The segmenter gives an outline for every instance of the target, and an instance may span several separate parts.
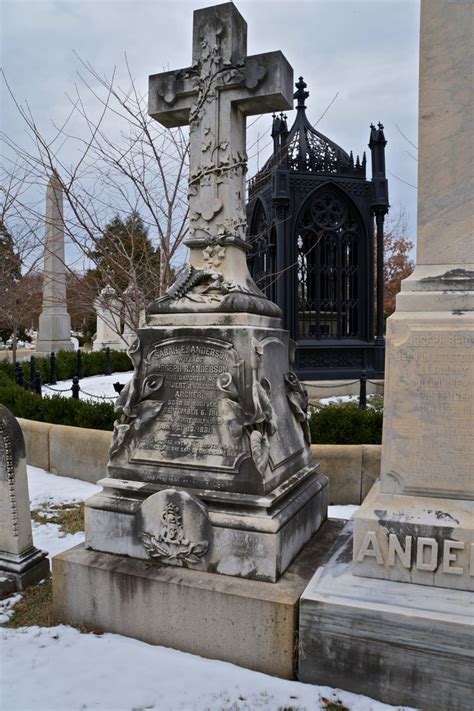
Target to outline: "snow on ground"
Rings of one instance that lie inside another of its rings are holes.
[[[71,478],[51,474],[40,468],[28,465],[28,483],[31,509],[34,509],[43,504],[55,504],[74,503],[84,501],[87,497],[99,492],[103,489],[102,488],[90,483]]]
[[[244,669],[228,663],[204,658],[113,634],[83,634],[65,624],[50,628],[26,627],[16,629],[0,628],[0,641],[2,661],[0,668],[0,707],[17,711],[80,711],[84,709],[104,711],[278,711],[288,707],[297,711],[320,711],[327,707],[322,699],[339,700],[351,711],[380,711],[404,708],[389,706],[363,696],[319,686],[284,680]],[[78,502],[99,490],[97,486],[48,473],[35,467],[27,467],[32,506]],[[58,525],[48,523],[44,525],[34,524],[34,544],[54,554],[78,543],[83,534],[61,536]],[[13,595],[0,603],[0,624],[6,622],[21,595]],[[330,516],[348,518],[358,508],[354,506],[330,506]]]
[[[113,373],[112,375],[101,375],[84,378],[79,381],[80,388],[79,397],[81,399],[96,402],[103,398],[112,403],[118,396],[112,385],[117,382],[126,385],[133,375],[133,370],[130,371]],[[63,381],[58,381],[56,385],[50,386],[44,386],[44,394],[51,396],[57,394],[63,397],[71,397],[72,380],[65,380]]]
[[[26,628],[1,630],[3,661],[1,670],[2,686],[2,708],[18,711],[73,711],[83,709],[98,709],[102,711],[135,711],[147,709],[158,711],[277,711],[288,707],[300,711],[318,711],[324,707],[321,697],[340,699],[351,711],[379,711],[395,708],[358,695],[338,690],[334,696],[331,688],[283,680],[241,668],[221,661],[211,660],[108,633],[102,635],[84,634],[67,626],[61,625],[51,628]]]
[[[347,520],[351,519],[353,515],[360,507],[356,505],[333,505],[328,507],[328,518],[333,519],[340,519]]]

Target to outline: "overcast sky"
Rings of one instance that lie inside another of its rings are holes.
[[[337,93],[337,98],[318,125],[318,129],[344,148],[361,154],[367,146],[370,122],[382,121],[385,126],[391,204],[394,215],[402,205],[407,212],[411,237],[415,236],[416,210],[416,149],[401,135],[400,130],[413,144],[417,143],[417,105],[419,0],[237,0],[236,5],[248,24],[248,53],[252,54],[281,49],[294,69],[295,77],[303,74],[311,94],[307,102],[309,120],[316,121]],[[44,129],[65,117],[68,107],[66,95],[74,90],[79,64],[73,52],[90,61],[99,73],[110,75],[115,66],[122,72],[126,52],[139,88],[145,92],[148,74],[188,66],[191,60],[192,10],[212,4],[207,0],[0,0],[2,66],[19,101],[27,101],[38,124]],[[265,115],[253,124],[248,133],[249,175],[268,157],[271,116]],[[2,93],[2,130],[18,141],[23,142],[23,129],[9,97]],[[256,139],[261,152],[257,157]]]

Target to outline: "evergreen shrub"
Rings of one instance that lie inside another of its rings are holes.
[[[383,411],[379,409],[373,409],[361,410],[355,402],[328,405],[311,415],[309,420],[312,444],[380,444],[382,440]]]

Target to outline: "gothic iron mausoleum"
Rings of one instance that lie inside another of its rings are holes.
[[[366,180],[366,156],[355,158],[315,129],[307,119],[305,101],[309,95],[302,77],[296,84],[296,118],[292,127],[288,129],[286,115],[273,116],[272,135],[274,146],[272,155],[260,171],[250,180],[247,210],[250,249],[248,259],[251,275],[264,293],[282,309],[285,325],[297,346],[294,368],[301,380],[313,380],[358,378],[364,370],[369,378],[384,377],[383,237],[384,218],[388,210],[388,187],[385,172],[385,138],[382,124],[371,126],[369,146],[371,152],[372,180]]]

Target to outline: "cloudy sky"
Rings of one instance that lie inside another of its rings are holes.
[[[248,23],[248,54],[281,49],[293,67],[296,76],[303,74],[311,94],[307,102],[309,118],[315,123],[337,94],[336,98],[317,128],[349,151],[360,154],[367,146],[370,122],[383,121],[386,131],[390,194],[393,215],[402,207],[407,211],[410,235],[414,238],[416,218],[416,152],[417,132],[417,107],[419,2],[415,0],[238,0],[236,5]],[[2,67],[19,102],[27,102],[38,124],[46,133],[66,116],[69,109],[66,94],[73,92],[80,66],[74,52],[90,62],[100,74],[110,75],[116,66],[119,78],[124,70],[125,52],[139,89],[146,92],[148,74],[188,66],[191,60],[192,10],[211,4],[205,0],[0,0]],[[253,123],[248,133],[250,176],[269,155],[270,116],[266,115]],[[24,130],[9,96],[3,90],[2,105],[2,130],[19,143],[25,142]]]

